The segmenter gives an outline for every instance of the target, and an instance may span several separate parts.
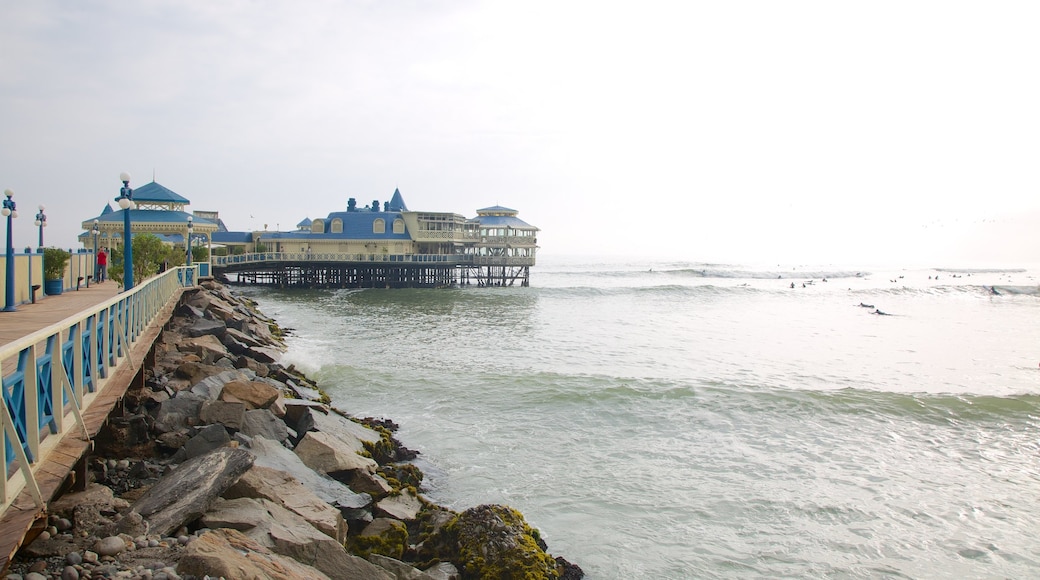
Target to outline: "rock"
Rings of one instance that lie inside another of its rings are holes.
[[[355,537],[350,538],[349,542],[352,552],[363,557],[368,557],[370,561],[373,554],[399,559],[403,556],[408,544],[408,533],[406,525],[402,521],[386,518],[376,518],[370,523]]]
[[[219,396],[220,400],[229,401],[240,401],[246,404],[249,409],[263,409],[271,405],[279,396],[278,390],[270,385],[259,381],[243,381],[239,380],[226,383]]]
[[[268,439],[283,442],[288,439],[288,430],[284,421],[275,416],[271,410],[267,409],[255,409],[244,413],[244,421],[241,429],[248,437],[262,436]]]
[[[230,438],[224,426],[220,424],[214,424],[203,427],[194,437],[190,438],[183,448],[185,455],[185,459],[189,459],[203,455],[226,445],[230,442]]]
[[[202,339],[207,339],[211,336],[219,341],[220,337],[222,337],[227,330],[226,325],[223,321],[210,319],[201,318],[194,321],[190,326],[185,329],[187,335],[193,338]],[[197,340],[192,342],[197,345],[201,342]]]
[[[380,443],[383,434],[377,431],[343,416],[334,411],[326,414],[313,414],[316,430],[333,435],[336,438],[349,443],[355,451],[365,451],[364,442],[373,445]]]
[[[237,481],[240,476],[252,466],[254,458],[247,450],[224,447],[188,460],[149,489],[133,504],[133,510],[140,514],[148,521],[150,532],[167,536],[179,527],[192,521],[202,515],[218,497]]]
[[[328,576],[314,568],[275,554],[263,546],[234,530],[217,530],[204,533],[187,546],[177,566],[177,572],[183,575],[189,575],[201,578],[205,576],[232,579],[311,580],[329,580]]]
[[[457,568],[449,562],[441,562],[423,571],[433,580],[460,580],[461,577]]]
[[[306,433],[294,451],[309,468],[325,473],[344,472],[359,470],[374,472],[378,465],[373,459],[359,455],[356,451],[354,443],[358,439],[343,441],[337,439],[329,433],[318,431]]]
[[[391,576],[367,561],[347,553],[340,543],[317,530],[303,519],[274,502],[262,499],[239,498],[234,500],[225,500],[216,504],[212,510],[203,516],[202,523],[212,528],[228,528],[241,530],[246,535],[275,553],[290,557],[304,564],[313,566],[333,579],[378,578],[393,580]]]
[[[157,437],[156,441],[159,446],[168,450],[175,450],[181,448],[187,443],[191,436],[187,429],[179,429],[177,430],[164,433]]]
[[[356,472],[355,476],[347,483],[354,491],[367,493],[376,498],[383,498],[393,491],[389,483],[381,476],[377,474],[372,474],[362,470]]]
[[[534,530],[529,527],[519,512],[502,505],[481,505],[464,511],[423,544],[422,558],[448,560],[462,564],[462,576],[476,578],[558,578],[555,560],[540,546]]]
[[[236,368],[252,370],[257,376],[266,377],[269,373],[269,369],[267,365],[259,362],[249,357],[250,356],[241,355],[236,358],[235,363]]]
[[[226,331],[225,338],[232,338],[245,346],[243,347],[266,347],[269,343],[262,342],[253,336],[244,332],[229,327]]]
[[[174,373],[176,377],[187,380],[193,385],[201,381],[210,376],[216,375],[224,371],[222,368],[214,365],[204,364],[200,362],[185,362],[178,366]]]
[[[288,385],[301,399],[315,402],[319,402],[323,400],[322,394],[319,390],[294,383]]]
[[[204,399],[198,395],[187,391],[180,391],[174,398],[164,401],[160,406],[154,422],[154,429],[160,433],[164,433],[188,427],[193,425],[199,414]]]
[[[75,566],[82,564],[83,560],[82,556],[77,552],[69,552],[65,558],[66,563],[70,565]]]
[[[228,350],[223,344],[218,337],[211,335],[205,335],[198,338],[194,338],[190,344],[193,350],[200,358],[203,363],[212,364],[222,357],[226,357],[230,354]]]
[[[396,559],[378,554],[371,554],[367,557],[369,561],[389,572],[398,580],[433,580],[430,576],[408,564]]]
[[[317,529],[334,539],[341,544],[345,541],[347,529],[345,521],[339,511],[324,501],[302,484],[290,473],[254,464],[223,496],[228,499],[243,497],[268,500],[279,504],[301,517]]]
[[[195,393],[211,400],[217,400],[225,385],[230,382],[237,381],[250,381],[251,379],[247,370],[238,369],[240,370],[228,370],[205,378],[192,386],[191,391]]]
[[[420,500],[411,490],[406,488],[400,494],[387,497],[380,501],[376,505],[376,511],[394,519],[405,521],[411,521],[416,519],[418,513],[422,507]]]
[[[122,552],[126,549],[126,544],[122,538],[118,536],[109,536],[102,539],[98,540],[94,547],[94,551],[96,551],[99,556],[115,556]]]
[[[241,430],[245,420],[246,409],[244,403],[239,402],[213,401],[207,400],[202,405],[200,409],[199,417],[203,424],[220,424],[232,430]]]
[[[74,528],[81,531],[93,529],[110,521],[106,514],[113,514],[130,506],[125,500],[115,497],[111,488],[95,483],[90,483],[85,491],[66,494],[51,503],[49,509],[51,513],[69,516],[74,523]]]
[[[61,576],[61,580],[79,580],[80,576],[79,571],[73,566],[69,565],[64,567]]]
[[[257,458],[254,464],[290,473],[322,500],[344,512],[352,510],[362,510],[372,503],[369,494],[359,494],[352,491],[345,485],[306,466],[294,452],[277,443],[262,437],[255,437],[251,449]],[[348,513],[343,516],[349,520]]]
[[[269,347],[252,347],[247,349],[244,355],[248,356],[262,363],[276,363],[280,358],[282,353],[277,349]]]

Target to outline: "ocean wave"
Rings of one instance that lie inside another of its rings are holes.
[[[872,274],[866,271],[828,270],[809,270],[805,271],[789,270],[762,270],[732,269],[728,268],[716,269],[706,267],[704,268],[685,268],[670,270],[661,270],[662,274],[703,278],[741,279],[758,280],[782,279],[797,280],[815,280],[853,278],[861,278]]]

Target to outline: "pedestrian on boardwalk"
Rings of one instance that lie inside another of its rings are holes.
[[[102,248],[97,255],[97,263],[98,269],[96,282],[100,282],[105,281],[107,274],[107,254],[104,248]]]

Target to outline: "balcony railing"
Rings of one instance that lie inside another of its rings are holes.
[[[229,256],[212,256],[213,267],[217,269],[248,265],[286,265],[324,263],[377,263],[410,264],[467,265],[491,265],[534,266],[535,257],[458,255],[452,254],[368,254],[346,253],[296,252],[258,252]]]

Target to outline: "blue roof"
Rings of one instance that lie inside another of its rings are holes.
[[[141,202],[178,203],[185,204],[190,204],[189,200],[161,185],[153,181],[133,190],[132,196],[135,202]]]
[[[515,216],[479,216],[474,219],[484,226],[506,227],[515,228],[532,228],[537,229]]]
[[[389,203],[389,210],[394,212],[409,211],[398,188],[395,188],[394,193]]]
[[[240,232],[218,231],[211,234],[212,241],[215,243],[235,243],[248,244],[252,242],[252,234],[249,232]]]
[[[312,224],[312,220],[309,218],[305,218],[302,220],[297,224],[296,224],[298,228],[309,228]]]
[[[476,210],[479,212],[505,212],[518,213],[517,210],[498,205]]]
[[[187,223],[187,218],[191,216],[195,225],[203,224],[210,225],[218,225],[217,223],[207,219],[196,217],[191,214],[182,211],[164,210],[149,210],[135,209],[130,211],[131,222],[172,223]],[[106,223],[122,223],[124,210],[119,210],[100,215],[96,218],[99,222]]]

